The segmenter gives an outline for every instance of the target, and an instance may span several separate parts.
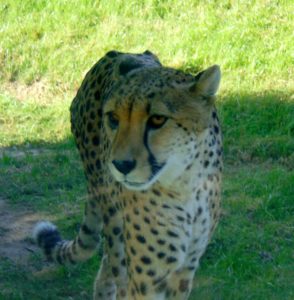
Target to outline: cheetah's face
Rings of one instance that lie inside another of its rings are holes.
[[[207,126],[209,117],[211,113],[213,95],[217,88],[219,80],[219,67],[213,67],[202,73],[210,72],[208,78],[214,85],[213,93],[210,93],[213,87],[209,86],[210,95],[206,94],[209,89],[203,90],[203,84],[198,76],[197,81],[180,84],[171,84],[159,89],[149,87],[153,77],[148,72],[148,81],[144,72],[138,74],[137,78],[133,78],[133,88],[129,86],[129,81],[123,81],[115,91],[107,100],[104,106],[104,125],[111,145],[108,162],[109,168],[116,180],[132,190],[146,190],[156,181],[169,185],[191,164],[198,149],[198,137]],[[153,74],[155,78],[160,74]]]

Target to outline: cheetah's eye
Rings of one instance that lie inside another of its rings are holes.
[[[110,112],[107,114],[108,118],[108,123],[110,128],[114,130],[117,129],[118,125],[119,125],[119,121],[117,115],[116,115],[112,112]]]
[[[158,115],[154,115],[150,117],[147,123],[148,127],[152,129],[158,129],[164,125],[168,118],[164,116]]]

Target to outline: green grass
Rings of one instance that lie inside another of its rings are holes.
[[[1,29],[0,34],[0,53],[1,79],[22,81],[32,83],[37,80],[46,79],[58,89],[60,85],[71,88],[76,87],[80,84],[81,72],[88,70],[91,65],[108,50],[115,49],[126,51],[142,51],[148,48],[157,53],[163,62],[172,66],[178,66],[188,70],[194,70],[218,62],[222,67],[226,84],[223,88],[238,90],[242,89],[247,90],[250,81],[250,89],[281,89],[293,87],[293,70],[291,66],[293,51],[292,35],[293,29],[292,1],[159,1],[155,0],[135,1],[68,1],[64,0],[42,1],[22,1],[19,5],[12,0],[1,1],[0,8]]]
[[[191,299],[294,299],[293,231],[294,227],[294,170],[293,25],[293,4],[289,1],[127,1],[15,1],[5,0],[0,3],[0,198],[5,199],[15,208],[26,208],[51,215],[68,238],[73,237],[80,223],[86,187],[81,164],[70,133],[68,107],[85,73],[106,51],[113,49],[131,52],[139,52],[148,49],[156,53],[164,64],[195,73],[200,69],[216,63],[220,64],[223,74],[218,106],[224,134],[225,152],[225,170],[223,194],[223,218],[196,274],[195,287]],[[91,299],[92,284],[99,261],[96,257],[84,264],[69,268],[57,267],[44,275],[36,275],[35,269],[39,269],[42,264],[41,256],[34,254],[30,261],[31,268],[17,265],[7,260],[0,260],[0,299]]]

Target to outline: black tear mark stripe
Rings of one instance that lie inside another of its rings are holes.
[[[160,164],[157,162],[155,157],[151,151],[148,145],[148,128],[146,128],[144,133],[143,142],[147,150],[148,154],[148,161],[151,167],[151,175],[149,179],[149,180],[157,174],[164,165],[164,163],[162,164]]]

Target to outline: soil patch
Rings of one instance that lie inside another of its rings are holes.
[[[16,208],[9,205],[6,200],[0,197],[0,237],[1,241],[0,246],[0,258],[5,258],[11,260],[15,263],[20,264],[27,264],[28,260],[32,253],[37,251],[37,246],[33,242],[31,236],[32,229],[36,222],[40,220],[44,219],[44,216],[26,209],[18,207]]]

